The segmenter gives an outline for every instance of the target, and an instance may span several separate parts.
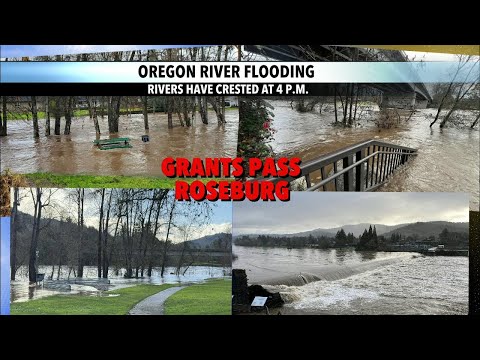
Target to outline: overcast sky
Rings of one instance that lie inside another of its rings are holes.
[[[232,207],[231,202],[224,202],[220,201],[212,203],[212,216],[208,224],[194,227],[191,232],[193,237],[190,240],[222,232],[232,232]],[[76,221],[77,213],[77,206],[68,195],[74,193],[75,189],[44,189],[44,193],[43,198],[48,197],[49,192],[52,191],[51,202],[53,206],[44,209],[44,218],[50,217],[58,219],[62,218],[70,217]],[[91,189],[86,189],[86,199],[84,205],[84,214],[85,224],[98,229],[98,199],[92,197]],[[22,188],[20,191],[20,211],[33,215],[34,211],[32,199],[29,188]],[[173,242],[178,242],[182,240],[181,234],[174,228],[171,238]],[[166,234],[166,226],[160,228],[157,234],[159,239],[163,238]],[[179,218],[176,223],[184,223],[184,219]],[[159,222],[165,223],[166,219]]]
[[[332,228],[350,224],[369,223],[392,225],[421,221],[439,221],[468,222],[469,210],[469,195],[464,193],[390,193],[384,192],[370,193],[364,192],[358,193],[350,192],[346,193],[334,192],[292,192],[290,202],[235,202],[233,206],[233,234],[276,234],[294,233],[321,228]]]

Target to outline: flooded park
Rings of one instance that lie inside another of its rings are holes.
[[[275,156],[298,156],[305,162],[342,148],[371,139],[379,140],[394,144],[418,149],[418,155],[407,165],[395,172],[385,185],[379,188],[379,191],[440,192],[468,192],[472,194],[470,205],[471,210],[479,210],[479,189],[478,185],[479,171],[479,132],[478,127],[471,129],[470,124],[476,116],[476,112],[458,112],[460,120],[442,129],[437,126],[429,128],[437,109],[419,109],[407,120],[403,120],[393,127],[383,128],[375,126],[379,111],[378,106],[374,105],[367,106],[360,120],[352,127],[335,126],[335,118],[332,107],[324,110],[321,115],[317,112],[299,112],[291,108],[291,101],[273,100],[268,102],[274,107],[274,116],[272,126],[275,130],[274,139],[270,144]],[[462,122],[463,115],[466,119]]]
[[[37,299],[54,295],[74,295],[107,297],[114,295],[110,295],[105,291],[115,290],[145,284],[159,285],[166,284],[186,285],[205,282],[207,280],[228,278],[231,273],[231,268],[227,267],[211,266],[193,266],[188,268],[185,273],[176,275],[175,268],[171,267],[166,268],[166,273],[162,278],[160,269],[154,269],[151,277],[135,278],[128,278],[124,277],[125,269],[113,270],[109,271],[108,281],[104,281],[97,279],[97,267],[88,266],[84,268],[84,279],[74,279],[73,275],[69,277],[69,270],[67,266],[59,272],[55,271],[53,280],[49,280],[49,274],[43,282],[39,282],[38,286],[29,286],[28,275],[28,267],[23,267],[18,270],[16,280],[11,282],[11,303],[22,302]],[[39,266],[39,273],[50,274],[52,268],[45,266]]]
[[[17,314],[50,314],[59,311],[78,314],[127,314],[130,310],[137,314],[164,314],[163,303],[171,296],[176,296],[179,312],[187,306],[182,301],[185,293],[200,291],[217,296],[222,305],[212,313],[230,312],[231,246],[231,203],[216,204],[208,202],[178,202],[170,189],[91,189],[13,188],[10,245],[11,310]],[[109,298],[116,299],[117,307],[112,305]],[[205,312],[210,308],[205,304]]]
[[[225,111],[225,124],[217,125],[214,112],[209,110],[210,124],[203,124],[199,118],[189,127],[176,126],[169,128],[166,113],[149,114],[149,130],[144,129],[143,114],[121,115],[119,119],[119,132],[110,136],[107,131],[108,127],[107,117],[98,118],[100,128],[105,129],[100,138],[104,139],[119,137],[130,139],[131,148],[121,148],[101,150],[92,142],[97,139],[93,121],[88,116],[76,117],[72,119],[70,135],[58,135],[43,136],[45,123],[43,119],[39,120],[39,130],[42,137],[33,138],[33,124],[31,120],[18,120],[8,121],[8,136],[0,137],[1,155],[1,171],[8,169],[17,173],[27,173],[46,172],[59,174],[162,176],[161,162],[164,157],[184,157],[188,158],[199,157],[235,157],[237,146],[238,112],[234,107]],[[149,142],[142,142],[142,135],[149,135]]]

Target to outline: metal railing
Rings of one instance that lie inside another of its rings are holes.
[[[413,156],[417,155],[417,150],[412,148],[387,143],[375,140],[368,140],[324,155],[315,160],[301,164],[302,175],[296,179],[290,177],[285,179],[291,183],[304,180],[305,191],[372,191],[384,184],[393,172],[400,166],[404,164]],[[275,183],[283,179],[277,178],[264,179]]]

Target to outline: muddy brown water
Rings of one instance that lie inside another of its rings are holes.
[[[375,111],[356,127],[351,128],[335,127],[331,125],[335,120],[333,112],[325,112],[321,115],[317,113],[299,113],[291,108],[289,102],[279,101],[271,101],[275,114],[273,126],[277,131],[274,141],[270,144],[277,155],[298,156],[305,161],[315,159],[322,155],[371,138],[418,149],[419,155],[405,166],[397,171],[379,191],[404,192],[471,192],[470,209],[479,211],[479,173],[480,147],[478,127],[474,129],[452,126],[441,130],[437,123],[431,129],[429,125],[436,111],[432,109],[418,110],[407,123],[402,123],[398,127],[387,129],[378,129],[374,123]]]
[[[118,137],[130,137],[132,148],[122,149],[100,150],[92,144],[96,137],[93,122],[89,117],[77,117],[72,122],[71,135],[44,136],[45,121],[40,119],[40,139],[33,139],[33,121],[8,121],[9,135],[0,139],[1,151],[1,170],[10,169],[15,172],[20,173],[49,172],[59,174],[120,175],[162,176],[161,162],[164,157],[184,157],[188,158],[199,157],[236,157],[238,126],[238,110],[226,110],[226,124],[218,127],[215,113],[209,112],[209,125],[203,125],[198,115],[194,127],[180,127],[174,115],[174,129],[168,129],[166,113],[149,114],[149,132],[144,129],[143,115],[120,116]],[[99,119],[102,134],[101,139],[109,138],[107,118]],[[148,134],[151,140],[145,143],[140,139],[143,134]],[[62,119],[62,134],[65,120]]]

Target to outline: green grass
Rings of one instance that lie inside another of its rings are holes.
[[[7,116],[7,120],[32,120],[32,116],[31,112],[25,112],[23,113],[8,113]],[[89,116],[89,112],[88,109],[80,109],[78,110],[74,110],[73,112],[73,117]],[[46,117],[46,113],[42,111],[38,111],[37,114],[39,120],[44,120]],[[51,121],[54,121],[54,118],[52,114],[50,114],[51,118]]]
[[[27,182],[30,186],[41,187],[59,187],[82,188],[161,188],[174,189],[176,179],[133,176],[106,176],[84,175],[69,175],[46,173],[33,173],[24,175]]]
[[[88,188],[140,188],[149,189],[153,188],[174,189],[176,180],[186,181],[189,183],[199,180],[205,183],[212,180],[218,181],[225,180],[230,181],[233,179],[189,178],[165,178],[141,176],[106,176],[84,175],[68,175],[48,173],[33,173],[21,175],[30,187],[45,187]]]
[[[203,284],[199,284],[190,286],[177,292],[168,298],[165,303],[165,315],[231,315],[231,304],[232,284],[231,280],[221,279],[217,280],[211,280]]]
[[[108,294],[119,294],[119,296],[113,297],[103,297],[79,295],[56,295],[24,302],[16,303],[11,303],[10,313],[13,315],[62,315],[66,314],[71,315],[126,315],[137,303],[146,298],[168,288],[175,286],[171,284],[165,284],[161,285],[142,285],[105,292]]]

